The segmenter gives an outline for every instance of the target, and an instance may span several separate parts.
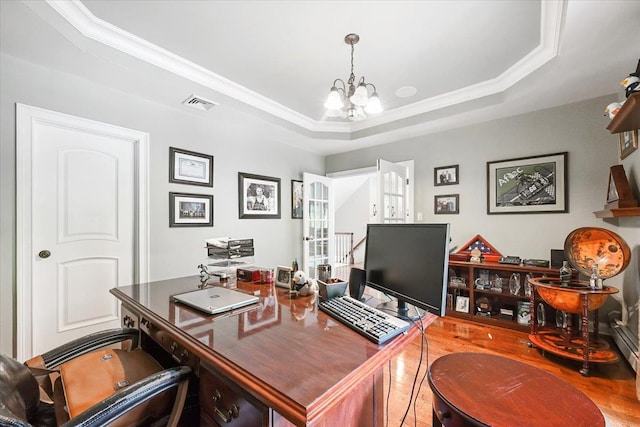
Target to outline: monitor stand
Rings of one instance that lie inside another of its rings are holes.
[[[421,313],[420,309],[401,300],[394,299],[383,303],[381,303],[375,307],[384,312],[404,320],[412,321],[416,321],[420,319],[424,316],[425,312],[423,310]]]

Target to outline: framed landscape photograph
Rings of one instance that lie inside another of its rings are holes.
[[[169,183],[176,183],[213,187],[213,156],[176,148],[171,146],[169,149]]]
[[[291,180],[291,191],[292,211],[291,215],[293,219],[303,219],[303,181],[295,180]]]
[[[434,186],[438,186],[459,184],[459,165],[452,165],[450,166],[446,166],[434,168]]]
[[[619,146],[620,160],[624,159],[628,156],[638,148],[638,129],[632,131],[622,132],[618,134],[619,138]]]
[[[497,161],[487,162],[487,214],[532,213],[568,213],[568,173],[567,152]]]
[[[438,195],[434,196],[434,212],[436,215],[441,214],[459,214],[459,194],[449,194],[445,195]]]
[[[169,215],[170,213],[169,224],[170,227],[196,227],[213,226],[213,195],[179,193],[169,192]]]
[[[277,219],[281,218],[280,178],[270,177],[239,172],[238,175],[238,181],[239,219],[245,219],[254,218]]]

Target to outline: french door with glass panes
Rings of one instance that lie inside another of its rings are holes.
[[[407,167],[396,164],[381,159],[377,159],[377,164],[378,186],[377,190],[378,202],[378,208],[376,211],[376,223],[403,223],[407,222],[408,215],[407,206],[408,176]]]
[[[333,179],[308,173],[303,173],[303,204],[304,208],[303,221],[303,253],[302,268],[310,278],[317,278],[317,266],[323,264],[332,264],[334,260],[334,248],[335,244],[334,227],[334,218],[335,214],[333,188]]]

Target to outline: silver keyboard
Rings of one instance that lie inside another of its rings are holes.
[[[390,315],[348,296],[342,296],[319,302],[319,309],[326,313],[330,316],[354,330],[370,340],[378,344],[382,344],[407,330],[410,326],[409,322]]]

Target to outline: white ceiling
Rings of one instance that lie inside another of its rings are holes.
[[[0,1],[2,53],[82,76],[177,108],[192,93],[221,104],[202,115],[214,117],[221,108],[237,109],[280,126],[288,136],[286,143],[325,154],[345,151],[623,91],[618,82],[635,69],[640,53],[640,1],[527,1],[149,1]],[[349,77],[350,47],[343,42],[345,34],[357,32],[361,40],[355,47],[355,75],[375,84],[386,111],[358,123],[325,117],[322,105],[334,79]],[[394,93],[403,86],[414,86],[418,93],[405,99]]]

